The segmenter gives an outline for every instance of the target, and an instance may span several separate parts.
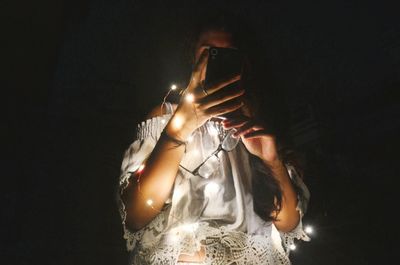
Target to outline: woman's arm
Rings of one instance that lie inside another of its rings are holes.
[[[265,165],[271,168],[273,175],[279,184],[280,188],[282,192],[282,199],[280,211],[276,213],[273,213],[273,217],[276,217],[274,223],[278,230],[284,232],[288,232],[293,230],[298,224],[300,220],[300,214],[297,208],[297,194],[295,190],[286,168],[284,164],[281,160],[277,159],[273,161],[263,161]]]
[[[250,118],[244,115],[238,115],[222,122],[225,128],[236,128],[237,130],[234,135],[241,138],[243,143],[248,151],[262,160],[264,164],[272,170],[272,174],[279,184],[282,194],[282,198],[280,211],[272,213],[272,217],[275,217],[274,225],[276,225],[277,229],[283,232],[288,232],[294,229],[298,224],[301,216],[297,210],[297,195],[286,168],[283,162],[279,158],[277,150],[276,137],[269,132],[263,123],[253,118]]]
[[[179,164],[183,156],[185,148],[184,146],[177,146],[177,144],[165,137],[160,137],[155,147],[145,164],[145,168],[139,172],[135,172],[132,176],[127,187],[123,192],[122,199],[126,207],[127,214],[126,219],[126,223],[129,228],[135,231],[143,227],[155,217],[163,207],[171,192],[174,181],[178,170]],[[149,118],[162,115],[159,105],[146,117]],[[171,121],[166,125],[165,130],[173,137],[177,137],[171,129]],[[140,184],[135,180],[140,176]],[[149,200],[153,203],[149,205]]]
[[[143,227],[148,223],[159,213],[170,194],[179,168],[179,164],[182,159],[185,149],[184,145],[177,145],[173,138],[181,141],[185,141],[193,131],[202,125],[209,119],[213,117],[237,110],[243,105],[242,96],[245,91],[239,88],[227,91],[221,89],[234,82],[240,81],[240,75],[228,78],[217,83],[207,88],[207,94],[202,89],[198,89],[200,85],[201,76],[204,71],[207,60],[207,50],[205,50],[196,65],[192,74],[191,81],[184,93],[182,99],[173,115],[167,124],[162,135],[145,163],[145,168],[138,173],[133,174],[126,189],[122,192],[122,200],[125,204],[126,216],[125,224],[132,230],[135,231]],[[148,117],[161,115],[160,107],[156,107]],[[134,181],[140,176],[140,182]],[[184,97],[190,95],[189,100]],[[166,131],[168,136],[164,136]]]

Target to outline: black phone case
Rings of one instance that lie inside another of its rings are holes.
[[[238,49],[230,48],[210,47],[209,51],[209,55],[206,72],[205,83],[207,85],[209,85],[242,72],[243,60],[242,56]]]
[[[243,57],[239,50],[234,48],[209,47],[209,56],[206,71],[205,83],[206,87],[233,76],[236,74],[242,73],[243,61]],[[222,89],[229,89],[237,87],[240,83],[236,82],[227,86]],[[226,118],[230,115],[228,113],[219,118]]]

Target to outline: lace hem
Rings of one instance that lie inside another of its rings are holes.
[[[292,231],[288,232],[279,232],[281,239],[281,243],[283,247],[283,251],[288,255],[291,249],[291,246],[294,244],[295,240],[310,241],[310,239],[303,229],[302,220],[303,219],[300,219],[299,224]]]
[[[276,230],[273,225],[265,227],[265,234],[261,235],[252,235],[239,231],[229,230],[224,227],[215,228],[210,226],[206,223],[200,223],[197,226],[187,230],[179,236],[175,238],[177,232],[173,229],[163,235],[163,240],[155,240],[152,244],[145,246],[141,246],[132,253],[131,260],[131,265],[160,264],[176,264],[180,254],[186,254],[190,255],[199,250],[201,245],[205,247],[205,259],[202,264],[209,264],[213,265],[220,264],[234,264],[238,265],[253,264],[278,265],[289,265],[290,263],[287,253],[283,251],[279,234]]]

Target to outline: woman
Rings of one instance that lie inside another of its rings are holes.
[[[208,60],[208,46],[241,48],[234,30],[230,30],[225,20],[221,23],[214,19],[212,24],[201,27],[196,41],[193,70],[189,84],[182,94],[179,104],[166,103],[156,107],[146,116],[146,121],[139,125],[136,139],[125,153],[120,180],[120,207],[128,250],[132,251],[130,264],[289,264],[288,248],[294,239],[308,239],[302,228],[301,220],[309,194],[292,165],[284,161],[278,153],[276,139],[259,120],[251,109],[252,104],[245,95],[245,74],[227,77],[223,80],[207,87],[203,86]],[[227,113],[236,113],[223,121],[219,117]],[[241,84],[233,89],[226,89],[228,85],[237,82]]]

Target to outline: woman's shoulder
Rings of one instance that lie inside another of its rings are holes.
[[[168,103],[170,102],[165,102],[164,104],[160,104],[154,107],[145,117],[142,121],[137,124],[137,134],[136,139],[142,139],[146,138],[150,136],[154,139],[158,139],[161,133],[168,121],[171,117],[176,108],[176,104]]]

